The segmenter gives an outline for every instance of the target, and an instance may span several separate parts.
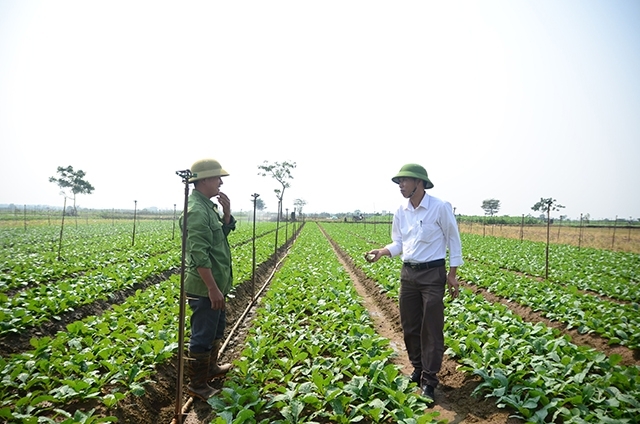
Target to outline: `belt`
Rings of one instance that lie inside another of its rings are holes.
[[[404,262],[403,265],[411,268],[415,270],[431,269],[434,268],[445,266],[445,259],[437,259],[439,260],[428,261],[430,262],[418,263]]]

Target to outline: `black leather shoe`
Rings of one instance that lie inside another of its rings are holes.
[[[421,378],[422,370],[418,369],[414,369],[414,370],[410,377],[410,380],[415,383],[419,385],[421,381]]]
[[[432,406],[435,402],[434,386],[424,384],[422,391],[422,396],[426,398],[431,402],[429,402]]]

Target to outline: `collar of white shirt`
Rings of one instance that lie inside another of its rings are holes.
[[[407,201],[404,207],[405,210],[414,210],[423,207],[424,209],[428,209],[429,201],[430,196],[425,192],[425,194],[417,208],[414,208],[412,202],[411,204],[411,199],[407,199]]]

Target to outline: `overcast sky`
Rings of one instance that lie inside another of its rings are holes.
[[[276,211],[275,180],[258,176],[258,166],[264,161],[296,161],[290,188],[285,193],[285,208],[293,209],[294,198],[306,200],[305,212],[393,211],[403,199],[391,179],[404,163],[417,162],[426,168],[435,186],[429,193],[451,202],[459,214],[482,215],[482,200],[494,198],[501,201],[500,215],[538,214],[530,209],[542,197],[554,197],[571,219],[587,213],[593,218],[640,217],[640,2],[636,0],[434,1],[238,1],[54,1],[0,0],[0,204],[63,205],[59,188],[48,180],[60,165],[82,169],[95,190],[91,195],[78,196],[78,205],[88,208],[133,208],[182,206],[185,187],[174,173],[201,158],[215,157],[230,174],[222,185],[236,211],[251,209],[251,193],[259,193],[269,210]]]

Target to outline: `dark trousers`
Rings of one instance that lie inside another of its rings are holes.
[[[401,284],[399,296],[399,306],[405,344],[409,358],[414,368],[422,370],[422,385],[428,384],[436,388],[438,382],[437,374],[441,368],[444,351],[444,304],[443,299],[445,291],[446,277],[446,270],[444,266],[428,269],[416,270],[404,265],[401,271]]]
[[[223,338],[226,325],[226,315],[224,310],[215,310],[211,309],[211,303],[209,297],[201,297],[188,295],[188,303],[192,311],[190,320],[191,332],[189,343],[189,351],[195,353],[203,353],[211,350],[215,340]]]

